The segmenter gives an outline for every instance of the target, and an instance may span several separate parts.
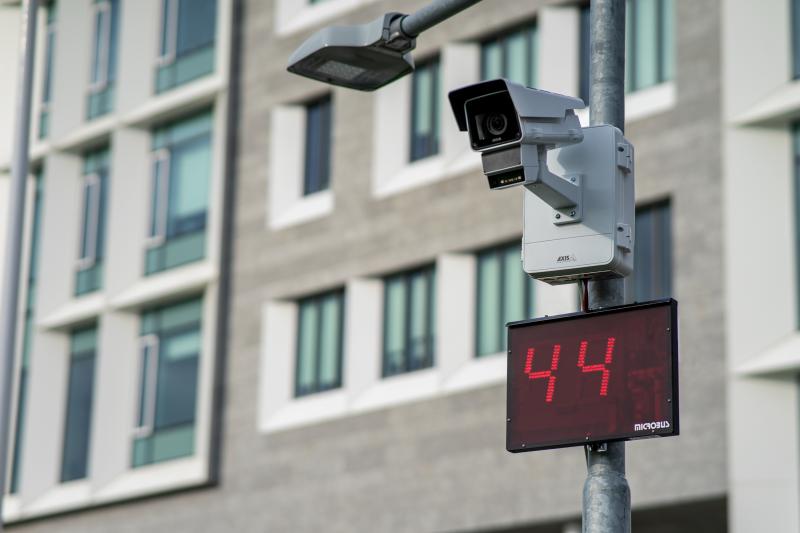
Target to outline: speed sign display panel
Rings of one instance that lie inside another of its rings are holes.
[[[508,325],[507,450],[519,452],[636,438],[679,435],[677,304],[676,300],[668,299],[645,303],[517,322]]]

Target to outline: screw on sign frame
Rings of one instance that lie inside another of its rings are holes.
[[[516,322],[508,325],[508,347],[507,450],[517,452],[658,436],[679,435],[677,301],[669,299],[645,303]]]

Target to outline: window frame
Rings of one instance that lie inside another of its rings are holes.
[[[215,176],[214,114],[211,108],[164,123],[151,130],[152,146],[150,158],[150,189],[149,210],[144,230],[145,240],[144,275],[148,276],[207,259],[209,220],[213,205],[211,193]],[[205,185],[202,212],[198,202],[195,211],[176,216],[173,210],[188,191],[200,192],[198,185],[201,178]],[[186,154],[210,158],[207,164],[193,174],[174,172],[173,166],[179,165]],[[185,188],[188,180],[195,180],[192,188]]]
[[[130,468],[136,469],[155,464],[194,456],[197,452],[197,436],[199,415],[202,401],[199,395],[202,381],[203,333],[203,316],[205,308],[205,298],[201,295],[145,310],[139,315],[142,332],[139,337],[139,351],[136,396],[135,415],[131,429]],[[197,333],[200,342],[197,353],[192,355],[195,360],[194,402],[191,422],[171,423],[158,427],[160,381],[167,378],[162,376],[162,346],[172,338],[187,333]],[[145,441],[158,437],[160,432],[170,431],[191,424],[193,437],[190,453],[164,458],[153,457],[155,441]],[[164,326],[164,313],[185,305],[197,305],[198,317],[179,321],[168,326]],[[150,456],[148,460],[137,463],[137,444],[144,439],[143,446],[150,446]],[[145,326],[150,320],[151,327]]]
[[[162,0],[162,6],[160,20],[159,53],[156,60],[157,67],[161,67],[173,64],[177,57],[178,24],[180,4],[179,0]]]
[[[98,242],[100,231],[100,217],[103,181],[99,172],[93,172],[84,176],[84,203],[88,199],[90,206],[84,204],[84,208],[78,254],[77,266],[78,270],[84,270],[93,267],[97,261]],[[87,189],[93,189],[93,193],[90,198]]]
[[[383,315],[381,379],[407,374],[416,371],[434,367],[436,362],[436,347],[435,343],[436,325],[435,293],[436,289],[436,269],[435,264],[432,264],[386,276],[383,280]],[[389,360],[387,347],[388,335],[388,282],[399,278],[403,284],[404,297],[403,308],[404,319],[403,344],[403,369],[395,372],[389,372],[388,364]],[[429,364],[422,366],[413,366],[410,352],[413,339],[411,335],[411,322],[412,295],[411,284],[416,275],[425,275],[427,286],[425,306],[427,314],[425,337],[426,354],[425,358],[430,360]]]
[[[441,86],[441,55],[435,55],[418,64],[410,79],[411,87],[411,97],[409,131],[409,150],[408,159],[410,163],[423,160],[441,154],[441,126],[440,122],[441,106],[441,99],[439,94]],[[431,69],[432,82],[429,120],[433,131],[430,139],[426,140],[422,147],[418,149],[417,138],[417,111],[420,104],[418,81],[418,72],[426,69]]]
[[[161,0],[159,35],[159,44],[155,61],[154,94],[159,95],[214,73],[217,60],[216,51],[218,37],[219,9],[219,0],[210,0],[209,6],[213,6],[213,26],[210,40],[196,44],[192,47],[179,50],[181,39],[181,17],[182,9],[190,9],[181,4],[183,0]],[[208,56],[199,68],[197,64],[191,73],[185,72],[186,62],[181,70],[181,62],[208,50]]]
[[[341,388],[343,383],[345,303],[345,290],[341,288],[301,299],[297,303],[297,319],[294,376],[294,398],[301,398],[324,392]],[[338,309],[338,345],[336,349],[336,379],[330,386],[322,387],[320,381],[320,373],[322,358],[322,351],[319,347],[323,329],[322,310],[325,300],[330,297],[336,297]],[[314,384],[310,390],[301,391],[300,383],[301,367],[301,356],[300,352],[302,339],[302,313],[303,305],[313,305],[316,309],[318,318],[314,334],[317,347],[314,363]]]
[[[479,250],[475,254],[475,301],[476,305],[474,322],[475,326],[474,351],[473,355],[476,360],[503,352],[503,347],[506,343],[504,337],[506,333],[504,326],[499,329],[500,338],[494,340],[499,340],[500,350],[480,354],[481,338],[481,320],[480,311],[482,303],[481,292],[481,283],[482,279],[480,269],[481,257],[493,255],[499,262],[500,267],[499,286],[499,310],[504,314],[506,299],[505,289],[506,285],[505,256],[512,247],[521,247],[521,242],[519,240],[493,246]],[[526,314],[532,317],[535,312],[535,289],[534,280],[525,274],[520,263],[520,275],[524,277],[524,288],[523,305]]]
[[[49,135],[50,125],[50,116],[52,96],[53,72],[56,34],[57,30],[57,20],[56,3],[55,1],[45,8],[47,18],[45,32],[44,69],[44,73],[42,79],[42,85],[39,115],[38,137],[41,139],[45,138]]]
[[[164,147],[154,151],[151,156],[152,179],[150,205],[150,216],[148,220],[148,226],[146,246],[152,248],[162,245],[167,241],[167,229],[169,214],[169,203],[171,171],[171,149]]]
[[[137,404],[135,423],[133,433],[135,439],[149,437],[153,435],[155,428],[155,421],[156,401],[158,382],[158,365],[160,357],[160,335],[152,333],[140,337],[139,344],[138,385],[137,389],[139,397]],[[145,357],[146,353],[150,353],[150,357]]]
[[[113,8],[111,0],[101,0],[93,3],[93,20],[100,14],[105,23],[101,23],[102,36],[98,39],[95,33],[93,42],[92,51],[92,61],[90,72],[89,93],[94,94],[100,92],[106,88],[110,82],[109,77],[111,54],[112,33],[113,19]],[[92,80],[96,60],[98,64],[98,73],[97,80]],[[94,31],[98,31],[97,26]]]

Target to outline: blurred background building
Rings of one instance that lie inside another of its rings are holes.
[[[588,3],[550,0],[487,0],[422,35],[415,53],[416,73],[374,93],[355,93],[292,76],[284,71],[289,53],[320,26],[364,22],[388,11],[412,12],[426,2],[401,0],[58,0],[40,9],[30,189],[8,495],[2,513],[17,531],[439,531],[548,532],[577,531],[585,466],[580,448],[512,455],[504,451],[505,321],[576,310],[575,287],[553,287],[525,279],[519,265],[522,201],[520,190],[490,192],[465,135],[457,131],[445,93],[458,86],[498,76],[589,100]],[[800,115],[794,0],[628,1],[626,135],[636,147],[637,207],[636,274],[631,283],[637,301],[673,295],[680,303],[682,436],[633,442],[627,446],[635,532],[798,531],[800,498],[796,227],[794,118]],[[0,137],[0,208],[8,169],[10,127]],[[11,124],[13,87],[1,84],[0,123]],[[0,24],[18,25],[18,5],[0,6]],[[17,56],[2,49],[0,59],[12,73]]]

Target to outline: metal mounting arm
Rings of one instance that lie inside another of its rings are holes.
[[[482,0],[436,0],[411,15],[404,16],[393,22],[391,29],[391,33],[399,32],[409,38],[415,38],[424,31],[440,23],[463,10],[481,1]]]
[[[547,167],[547,155],[545,146],[539,146],[537,151],[538,157],[538,171],[534,180],[525,181],[525,187],[555,209],[562,209],[578,207],[581,197],[581,189],[580,182],[576,179],[566,179],[552,173]]]

